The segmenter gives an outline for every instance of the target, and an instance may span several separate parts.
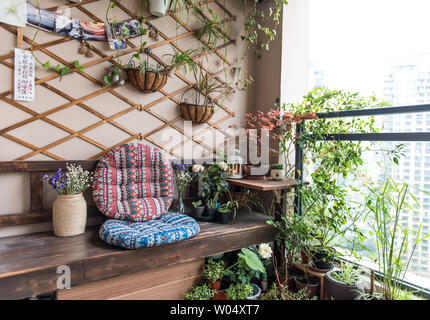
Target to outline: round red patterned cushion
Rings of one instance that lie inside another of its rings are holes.
[[[136,222],[156,219],[165,214],[172,203],[174,192],[174,183],[173,170],[170,163],[160,151],[156,148],[140,144],[124,144],[107,153],[99,162],[94,173],[93,187],[93,198],[99,210],[109,218]]]

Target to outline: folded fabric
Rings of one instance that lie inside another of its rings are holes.
[[[144,222],[134,222],[117,220],[111,219],[106,221],[101,227],[99,231],[99,236],[107,243],[112,245],[130,249],[135,249],[167,244],[182,241],[190,238],[199,233],[200,229],[198,223],[192,218],[186,215],[175,213],[168,213],[156,220],[152,220]]]

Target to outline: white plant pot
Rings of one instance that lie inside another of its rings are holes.
[[[78,235],[84,233],[86,224],[87,214],[87,205],[82,193],[74,195],[58,195],[53,205],[53,222],[54,234],[59,237],[66,237]]]
[[[285,177],[285,172],[282,168],[282,170],[278,169],[272,169],[271,172],[271,178],[274,180],[283,180]]]
[[[170,0],[150,0],[150,12],[152,15],[159,16],[165,16],[169,5]]]

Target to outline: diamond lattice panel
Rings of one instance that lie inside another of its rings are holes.
[[[138,140],[157,146],[173,157],[184,157],[181,150],[192,145],[195,150],[194,154],[205,155],[212,154],[217,150],[210,137],[219,144],[220,137],[226,137],[225,130],[237,111],[245,109],[246,97],[235,99],[234,109],[228,106],[229,100],[225,100],[218,106],[218,110],[210,122],[193,126],[194,137],[184,130],[184,122],[180,114],[178,103],[185,91],[193,86],[193,77],[180,71],[173,73],[166,86],[158,92],[150,94],[139,93],[128,81],[124,86],[103,87],[103,78],[110,66],[115,63],[118,52],[110,50],[107,42],[89,42],[94,57],[77,54],[81,41],[40,30],[34,41],[35,28],[27,26],[24,31],[24,49],[32,43],[37,57],[42,61],[50,61],[52,65],[58,64],[71,68],[71,73],[62,77],[37,65],[36,70],[36,101],[32,103],[13,101],[13,51],[16,40],[17,28],[0,23],[0,36],[3,44],[0,50],[0,106],[2,113],[0,120],[0,146],[3,152],[0,160],[71,159],[95,159],[120,144]],[[144,8],[142,13],[148,23],[154,24],[161,32],[157,41],[148,37],[129,39],[127,49],[118,54],[122,64],[126,65],[130,58],[139,48],[142,41],[146,41],[151,51],[147,59],[153,64],[170,65],[169,55],[176,50],[182,51],[204,47],[197,35],[201,24],[190,10],[190,17],[177,13],[169,13],[164,17],[154,17]],[[221,71],[224,66],[234,67],[233,61],[239,61],[241,53],[227,33],[228,44],[218,43],[218,50],[211,50],[194,58],[201,68],[224,83],[225,77]],[[110,0],[84,0],[80,3],[53,0],[39,1],[42,8],[63,13],[69,11],[72,17],[93,21],[103,21]],[[231,35],[240,33],[233,14],[241,12],[240,1],[194,1],[199,6],[206,6],[221,16]],[[112,0],[117,6],[109,11],[109,17],[122,21],[140,16],[139,0],[124,1]],[[76,70],[72,65],[76,59],[86,68],[82,71]],[[124,68],[120,77],[127,78]],[[223,10],[222,6],[228,6],[228,11]],[[36,1],[28,0],[32,4],[36,5]],[[228,76],[234,77],[230,69]]]

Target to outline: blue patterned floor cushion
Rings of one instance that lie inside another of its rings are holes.
[[[112,219],[106,221],[101,227],[99,231],[99,237],[109,244],[122,247],[129,249],[136,249],[172,243],[182,241],[192,237],[199,233],[200,229],[198,223],[192,218],[186,215],[175,213],[167,213],[160,218],[155,220],[151,220],[143,222],[135,222]]]

